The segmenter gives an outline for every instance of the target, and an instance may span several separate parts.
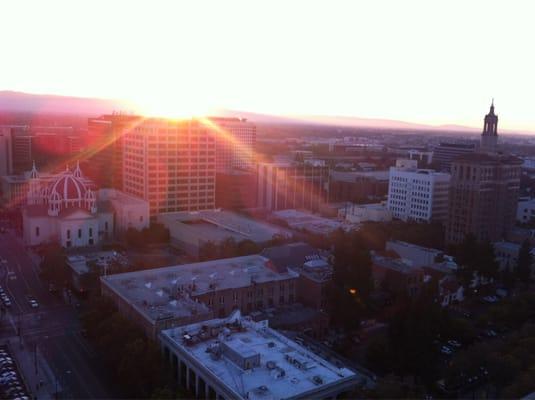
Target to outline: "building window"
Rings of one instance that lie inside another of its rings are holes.
[[[89,228],[89,237],[92,237],[93,236],[93,232],[92,228]]]
[[[67,239],[70,239],[71,237],[71,232],[69,228],[66,233],[67,235]]]
[[[82,230],[80,229],[78,229],[78,238],[81,238],[82,236]]]
[[[35,236],[38,237],[39,237],[40,233],[40,229],[41,228],[37,227],[35,229]]]
[[[143,216],[140,216],[139,219],[140,222],[143,222]]]
[[[108,223],[109,222],[105,221],[105,231],[108,231]]]

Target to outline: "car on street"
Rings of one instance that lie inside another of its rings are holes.
[[[454,348],[459,348],[461,347],[461,343],[456,340],[448,340],[448,345]]]
[[[442,345],[440,352],[441,350],[441,353],[445,355],[449,355],[453,354],[453,350],[449,347],[444,345],[443,347]]]
[[[36,300],[30,300],[29,303],[32,308],[38,308],[39,306],[39,305]]]

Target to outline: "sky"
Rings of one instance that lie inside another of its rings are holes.
[[[493,97],[502,128],[535,131],[535,78],[534,25],[535,1],[380,0],[360,1],[315,0],[223,1],[138,1],[100,0],[82,1],[17,0],[0,2],[0,50],[0,90],[131,100],[149,114],[176,116],[205,113],[220,108],[283,115],[319,115],[382,118],[429,124],[458,124],[479,127]]]

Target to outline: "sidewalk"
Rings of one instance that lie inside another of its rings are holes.
[[[56,390],[61,393],[61,387],[47,362],[41,353],[38,347],[36,353],[34,346],[23,342],[23,346],[21,349],[19,338],[16,336],[9,338],[9,347],[10,351],[16,360],[20,372],[24,380],[29,391],[34,399],[56,399]]]

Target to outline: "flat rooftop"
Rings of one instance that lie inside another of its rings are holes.
[[[381,170],[379,171],[331,171],[330,175],[333,180],[340,181],[351,182],[355,182],[359,179],[366,178],[371,179],[375,179],[381,181],[389,181],[389,170]]]
[[[405,263],[399,259],[393,259],[393,258],[376,255],[372,256],[372,264],[376,265],[376,266],[388,269],[406,274],[420,269],[422,268],[412,266]]]
[[[100,251],[102,252],[97,252],[82,254],[71,255],[67,257],[67,264],[78,274],[88,273],[91,271],[90,264],[94,264],[98,268],[104,268],[114,262],[120,263],[125,265],[129,262],[125,257],[115,251]]]
[[[422,246],[411,243],[398,240],[388,240],[386,246],[389,247],[389,244],[392,245],[409,250],[411,250],[438,255],[443,254],[443,251],[436,249]]]
[[[180,353],[186,354],[193,358],[218,381],[233,392],[236,399],[281,399],[297,397],[314,398],[315,392],[333,386],[345,384],[347,390],[366,378],[344,367],[339,368],[267,326],[267,321],[254,322],[249,318],[240,317],[239,311],[226,319],[218,319],[167,330],[160,332],[166,342],[176,346]],[[240,357],[260,358],[253,368],[244,369],[227,357],[228,351],[239,353]],[[184,339],[186,333],[191,339]]]
[[[297,278],[298,274],[290,270],[283,272],[276,272],[270,268],[270,261],[266,258],[259,255],[247,256],[215,260],[204,262],[171,266],[161,268],[124,273],[101,277],[101,282],[107,286],[132,305],[149,320],[154,321],[167,318],[178,318],[210,311],[207,307],[191,298],[216,290],[220,290],[247,287],[255,283],[260,283]]]
[[[118,201],[123,204],[128,205],[148,205],[147,201],[141,198],[126,193],[119,190],[113,189],[100,189],[98,193],[98,197],[103,200]]]
[[[303,229],[313,233],[328,234],[342,227],[342,229],[356,226],[347,222],[323,217],[304,211],[292,209],[274,211],[271,216],[284,221],[290,226],[295,229]]]
[[[158,222],[162,223],[169,228],[171,236],[189,235],[191,237],[196,237],[204,241],[218,242],[230,237],[234,238],[237,242],[244,240],[250,240],[254,242],[261,243],[269,241],[276,235],[281,235],[285,237],[290,237],[291,233],[289,230],[233,212],[218,210],[206,210],[208,211],[167,213],[157,215]]]

